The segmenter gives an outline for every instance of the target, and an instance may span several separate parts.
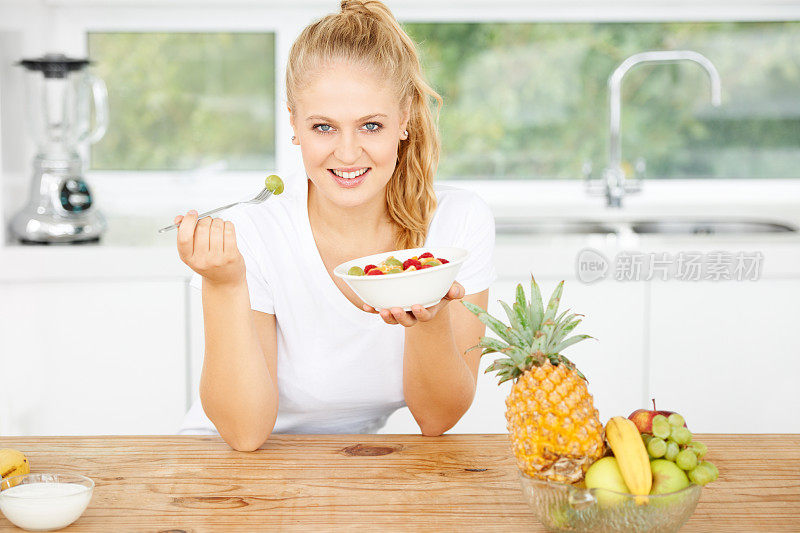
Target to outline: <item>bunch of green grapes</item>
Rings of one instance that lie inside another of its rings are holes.
[[[691,482],[700,485],[704,485],[717,479],[719,475],[718,469],[712,462],[702,460],[707,452],[707,446],[701,442],[692,440],[692,435],[686,427],[684,418],[675,412],[668,417],[659,414],[652,418],[652,435],[642,434],[646,448],[651,459],[662,458],[673,462],[686,472]]]

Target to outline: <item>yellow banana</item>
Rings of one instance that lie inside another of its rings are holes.
[[[614,454],[625,482],[634,495],[648,495],[652,486],[652,474],[648,454],[638,429],[631,420],[621,417],[612,417],[608,422],[605,429],[606,438]],[[647,503],[647,498],[636,498],[637,504]]]
[[[4,479],[12,476],[28,474],[30,471],[28,460],[24,454],[17,450],[8,448],[6,449],[0,449],[0,477]]]

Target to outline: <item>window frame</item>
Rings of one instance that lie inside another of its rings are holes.
[[[221,182],[225,184],[225,197],[246,198],[255,193],[254,186],[267,174],[279,169],[298,168],[301,163],[299,148],[288,142],[292,134],[285,104],[284,75],[289,48],[296,37],[309,22],[337,9],[338,1],[294,0],[290,3],[272,0],[41,0],[47,19],[46,48],[80,56],[87,55],[88,32],[138,31],[192,32],[274,32],[276,57],[275,152],[277,169],[232,172],[182,171],[86,171],[90,185],[103,192],[104,209],[118,213],[137,213],[173,205],[177,197],[189,207],[219,204]],[[386,0],[400,22],[650,22],[671,20],[690,21],[783,21],[800,20],[800,5],[790,0],[772,0],[759,3],[741,0],[711,0],[702,4],[689,1],[639,0],[581,2],[577,0],[500,0],[490,3],[486,0]],[[450,184],[472,189],[488,197],[498,182],[513,183],[520,197],[533,197],[538,190],[559,191],[570,197],[583,188],[581,180],[537,180],[446,181]],[[734,183],[752,182],[760,188],[764,187],[764,179],[717,179],[699,188],[712,196]],[[685,179],[657,185],[658,190],[674,190],[676,198],[691,185],[694,198],[698,193],[695,180]],[[603,200],[581,193],[593,203],[602,204]],[[496,212],[502,205],[493,204]],[[646,182],[644,191],[652,187]]]

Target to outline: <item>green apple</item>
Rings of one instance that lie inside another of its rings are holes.
[[[653,476],[653,482],[650,494],[661,494],[673,492],[681,490],[689,486],[690,482],[685,472],[673,462],[663,459],[657,459],[650,462],[651,469]]]
[[[615,494],[607,491],[629,494],[630,492],[624,480],[617,461],[615,457],[608,456],[600,459],[593,463],[587,471],[585,478],[585,484],[587,489],[605,489],[595,493],[598,503],[602,506],[612,506],[624,503],[628,497],[619,494]]]

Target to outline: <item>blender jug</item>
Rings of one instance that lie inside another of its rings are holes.
[[[30,131],[36,143],[37,149],[33,162],[33,173],[28,204],[11,221],[12,234],[22,242],[43,244],[97,242],[106,228],[106,221],[94,204],[90,190],[83,176],[83,161],[79,153],[81,145],[95,143],[104,135],[108,124],[107,90],[103,81],[85,71],[90,62],[85,59],[72,59],[60,54],[49,54],[39,58],[22,60],[18,64],[26,68],[27,118]],[[92,108],[94,108],[94,126],[92,126]]]

